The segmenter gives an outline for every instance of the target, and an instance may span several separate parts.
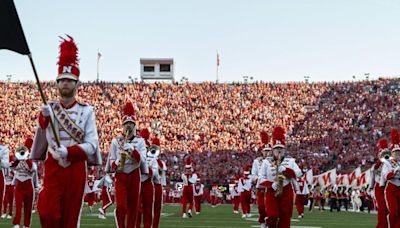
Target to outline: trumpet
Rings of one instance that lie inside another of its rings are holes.
[[[279,154],[278,159],[276,162],[276,181],[278,185],[277,189],[275,193],[276,198],[277,197],[280,197],[283,191],[283,182],[285,178],[286,177],[282,174],[279,174],[278,171],[278,169],[281,164],[281,158]]]
[[[383,151],[378,154],[380,155],[378,155],[380,160],[382,161],[383,159],[388,160],[392,157],[392,152],[390,150],[386,149],[383,150]]]
[[[128,152],[123,150],[124,149],[120,149],[119,153],[121,158],[120,163],[118,165],[117,172],[123,172],[125,165],[126,162],[129,154]],[[128,138],[131,134],[131,130],[132,131],[129,127],[128,129],[126,129],[124,133],[125,133],[124,138],[123,145],[127,143],[128,139]]]

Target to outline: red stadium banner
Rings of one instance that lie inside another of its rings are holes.
[[[365,187],[369,184],[369,181],[371,177],[371,170],[373,168],[371,168],[367,170],[366,170],[363,172],[361,174],[358,178],[357,176],[356,185],[358,188]]]
[[[359,167],[357,168],[349,174],[348,175],[348,181],[350,186],[352,187],[356,187],[357,185],[357,179],[361,174],[361,168]]]

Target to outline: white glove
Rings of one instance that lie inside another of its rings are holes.
[[[128,152],[132,152],[134,149],[134,148],[133,144],[127,143],[125,143],[123,147],[123,151],[124,150]]]
[[[120,163],[120,159],[116,159],[118,160],[115,160],[115,164],[117,167]]]
[[[273,190],[276,191],[278,187],[278,185],[275,181],[272,185]]]
[[[41,110],[42,113],[44,117],[49,117],[51,112],[51,107],[48,105],[42,105]]]
[[[300,195],[301,193],[299,189],[298,191],[297,189],[296,194]]]
[[[281,165],[278,167],[278,172],[281,173],[283,173],[286,169],[287,168]]]
[[[61,158],[66,158],[68,155],[68,151],[66,147],[62,145],[60,147],[56,149],[56,151],[59,155],[60,153]]]

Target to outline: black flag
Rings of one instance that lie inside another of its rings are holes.
[[[15,6],[13,0],[0,0],[0,49],[7,49],[25,55],[31,54],[24,34],[22,28]]]

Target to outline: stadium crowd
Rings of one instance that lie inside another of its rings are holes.
[[[196,164],[196,171],[200,173],[208,184],[213,182],[226,183],[238,172],[237,168],[249,164],[258,155],[256,151],[260,145],[259,131],[264,130],[271,132],[274,126],[282,124],[288,133],[289,154],[296,157],[301,168],[313,168],[315,175],[336,165],[339,170],[350,166],[367,165],[373,162],[376,142],[381,135],[386,135],[391,126],[399,126],[398,115],[400,108],[393,98],[399,94],[398,79],[381,79],[373,81],[330,83],[265,83],[259,82],[246,84],[187,83],[182,84],[172,83],[84,83],[80,86],[78,96],[80,101],[89,103],[95,107],[101,150],[105,162],[107,157],[111,139],[122,132],[120,111],[126,100],[131,100],[136,106],[140,129],[145,128],[151,129],[152,135],[161,138],[164,157],[169,168],[168,180],[178,180],[183,166],[184,153],[191,153]],[[12,149],[23,143],[26,136],[34,133],[41,101],[36,85],[32,82],[15,83],[2,81],[0,87],[0,139]],[[53,83],[44,83],[44,91],[49,100],[55,97],[56,91]]]

